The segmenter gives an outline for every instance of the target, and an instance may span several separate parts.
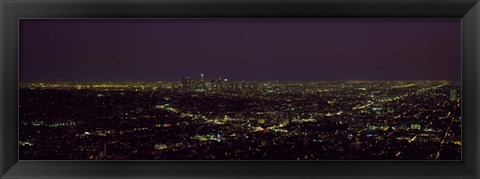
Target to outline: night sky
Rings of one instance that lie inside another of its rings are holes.
[[[208,80],[220,76],[233,80],[253,80],[264,81],[269,80],[292,81],[354,80],[460,80],[461,72],[461,19],[425,19],[421,20],[377,19],[364,20],[344,19],[250,19],[146,19],[60,20],[22,19],[20,23],[20,82],[57,81],[179,81],[186,76],[190,76],[197,80],[202,72]]]

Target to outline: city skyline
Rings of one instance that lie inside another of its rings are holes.
[[[314,20],[303,19],[299,20],[252,20],[242,19],[230,20],[222,19],[180,20],[176,19],[164,20],[33,20],[20,20],[20,82],[85,81],[177,81],[182,77],[188,76],[195,77],[202,72],[210,77],[225,76],[234,81],[324,81],[347,80],[460,80],[461,71],[460,46],[460,21],[455,19],[443,20]]]
[[[20,19],[19,24],[19,53],[18,140],[19,160],[445,160],[462,160],[461,19],[185,19]]]
[[[20,160],[460,160],[462,147],[461,130],[461,86],[460,82],[438,81],[379,81],[375,82],[355,81],[308,83],[298,82],[276,83],[254,83],[216,81],[207,83],[186,78],[182,83],[126,83],[122,84],[28,83],[20,85],[20,129],[19,140]]]

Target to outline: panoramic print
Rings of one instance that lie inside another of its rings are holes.
[[[461,160],[461,19],[200,19],[19,19],[19,160],[303,160]]]

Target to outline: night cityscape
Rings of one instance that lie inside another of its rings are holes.
[[[21,159],[106,160],[292,160],[431,160],[459,160],[461,155],[461,118],[460,83],[447,81],[346,81],[324,82],[257,82],[229,81],[220,77],[207,82],[203,74],[197,79],[187,77],[179,82],[142,82],[93,84],[85,83],[30,83],[21,85],[20,108],[20,155]]]
[[[461,73],[461,19],[187,19],[20,19],[19,27],[19,160],[303,160],[462,160]]]

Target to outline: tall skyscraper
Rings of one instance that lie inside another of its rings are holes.
[[[191,91],[193,86],[192,87],[193,80],[189,77],[185,77],[182,81],[183,92],[184,91]]]
[[[200,74],[200,80],[203,84],[204,80],[204,74]]]

